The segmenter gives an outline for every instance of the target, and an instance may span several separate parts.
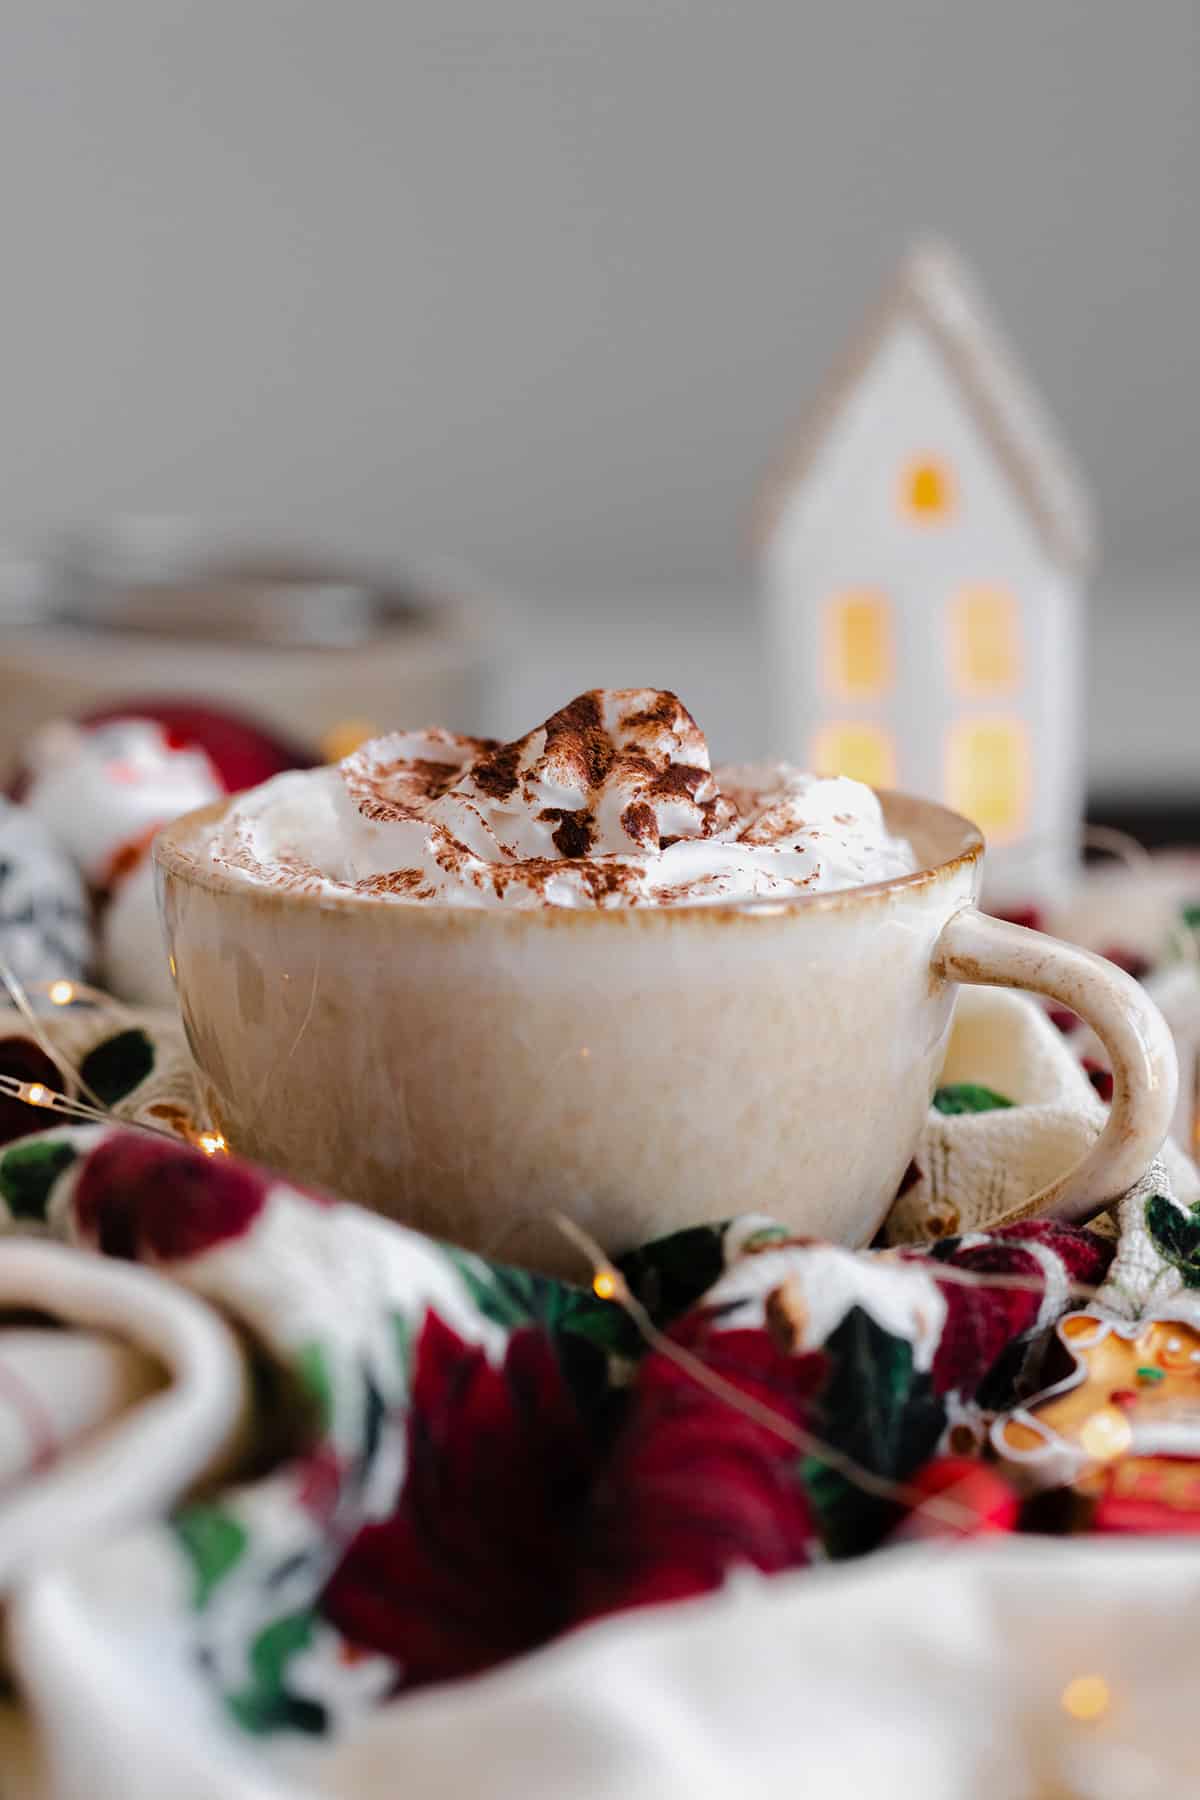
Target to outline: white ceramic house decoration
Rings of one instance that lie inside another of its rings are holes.
[[[910,255],[792,452],[782,461],[761,502],[758,538],[767,587],[775,697],[774,744],[802,765],[935,796],[979,823],[989,841],[989,899],[999,905],[1060,898],[1076,872],[1083,803],[1083,582],[1092,554],[1091,510],[1087,493],[1032,389],[993,326],[966,271],[946,248],[925,246]]]

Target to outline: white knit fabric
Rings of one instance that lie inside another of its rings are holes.
[[[911,1243],[987,1227],[1078,1163],[1091,1147],[1105,1122],[1106,1110],[1089,1081],[1070,1042],[1061,1035],[1038,1002],[1023,994],[983,988],[962,991],[940,1081],[945,1085],[967,1082],[985,1086],[1014,1104],[989,1111],[946,1116],[932,1108],[914,1161],[920,1176],[897,1201],[886,1222],[885,1234],[889,1243]],[[1164,1179],[1180,1202],[1189,1203],[1200,1194],[1200,1180],[1191,1161],[1170,1141],[1163,1151]]]

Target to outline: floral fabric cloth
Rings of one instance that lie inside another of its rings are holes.
[[[1031,1222],[994,1232],[958,1226],[987,1217],[1014,1161],[1075,1154],[1098,1124],[1100,1104],[1058,1033],[1029,1002],[982,994],[965,1006],[923,1143],[881,1248],[862,1252],[792,1240],[777,1222],[746,1217],[681,1233],[626,1258],[621,1274],[652,1325],[648,1338],[614,1300],[465,1254],[246,1164],[192,1147],[200,1129],[177,1036],[163,1021],[68,1007],[69,1059],[107,1104],[180,1139],[111,1126],[60,1126],[29,1134],[29,1110],[12,1101],[0,1157],[0,1219],[9,1232],[68,1245],[80,1263],[128,1262],[212,1310],[244,1346],[252,1413],[233,1472],[198,1483],[181,1464],[178,1501],[89,1552],[87,1510],[63,1536],[112,1627],[137,1607],[146,1642],[160,1642],[202,1717],[212,1755],[251,1752],[269,1770],[316,1773],[371,1731],[399,1696],[498,1666],[609,1615],[719,1592],[752,1574],[777,1575],[862,1556],[907,1536],[995,1532],[1015,1525],[1024,1503],[980,1457],[992,1420],[1044,1386],[1055,1321],[1088,1298],[1124,1319],[1169,1304],[1186,1313],[1200,1289],[1200,1237],[1192,1165],[1172,1153],[1122,1205],[1119,1237]],[[10,1589],[18,1682],[44,1683],[29,1628],[46,1593]],[[922,1187],[948,1211],[921,1245],[911,1196]],[[0,1062],[34,1054],[21,1021],[11,1018]],[[953,1513],[918,1506],[948,1491]]]
[[[402,1689],[475,1672],[605,1612],[711,1591],[741,1567],[773,1572],[871,1549],[889,1533],[900,1513],[799,1451],[792,1431],[811,1431],[878,1477],[903,1481],[949,1443],[960,1451],[981,1436],[985,1415],[1008,1401],[1044,1327],[1066,1306],[1071,1281],[1100,1284],[1113,1250],[1094,1235],[1034,1223],[889,1258],[791,1242],[782,1228],[757,1220],[681,1234],[631,1258],[626,1278],[663,1328],[722,1384],[713,1392],[662,1348],[645,1350],[622,1310],[591,1293],[469,1256],[235,1162],[128,1131],[70,1127],[21,1141],[0,1156],[0,1194],[19,1194],[23,1219],[81,1250],[143,1263],[215,1306],[254,1346],[260,1433],[279,1455],[268,1472],[187,1502],[146,1534],[177,1561],[195,1662],[238,1727],[259,1737],[328,1735]],[[958,1286],[942,1278],[952,1270],[1020,1273],[1034,1285],[1014,1292]]]

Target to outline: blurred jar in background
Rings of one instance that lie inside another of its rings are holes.
[[[0,568],[0,768],[12,770],[34,729],[52,719],[84,717],[138,699],[180,700],[233,711],[319,756],[340,757],[365,736],[405,725],[444,723],[468,733],[481,730],[492,657],[491,608],[467,584],[280,541],[222,532],[188,521],[131,518],[60,535],[42,555]]]

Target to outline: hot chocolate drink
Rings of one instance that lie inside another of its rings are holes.
[[[847,778],[822,779],[781,764],[712,769],[704,736],[683,704],[672,693],[634,689],[585,692],[521,739],[505,744],[434,730],[399,732],[366,744],[337,767],[280,776],[237,802],[211,845],[214,861],[254,882],[406,902],[492,908],[662,906],[769,897],[790,898],[893,878],[917,867],[910,845],[888,833],[874,792]]]
[[[169,826],[155,849],[181,1010],[213,1123],[234,1148],[456,1243],[555,1272],[586,1273],[554,1215],[567,1214],[614,1256],[679,1228],[750,1212],[771,1214],[807,1234],[862,1244],[876,1231],[912,1156],[939,1070],[958,980],[1032,986],[1090,1018],[1118,1071],[1110,1125],[1089,1158],[1054,1190],[1058,1207],[1094,1206],[1136,1179],[1165,1130],[1174,1095],[1167,1033],[1133,982],[1082,953],[974,912],[983,842],[969,822],[925,802],[775,765],[712,769],[700,730],[673,694],[626,689],[585,694],[510,745],[423,730],[376,740],[334,768],[288,775]]]

